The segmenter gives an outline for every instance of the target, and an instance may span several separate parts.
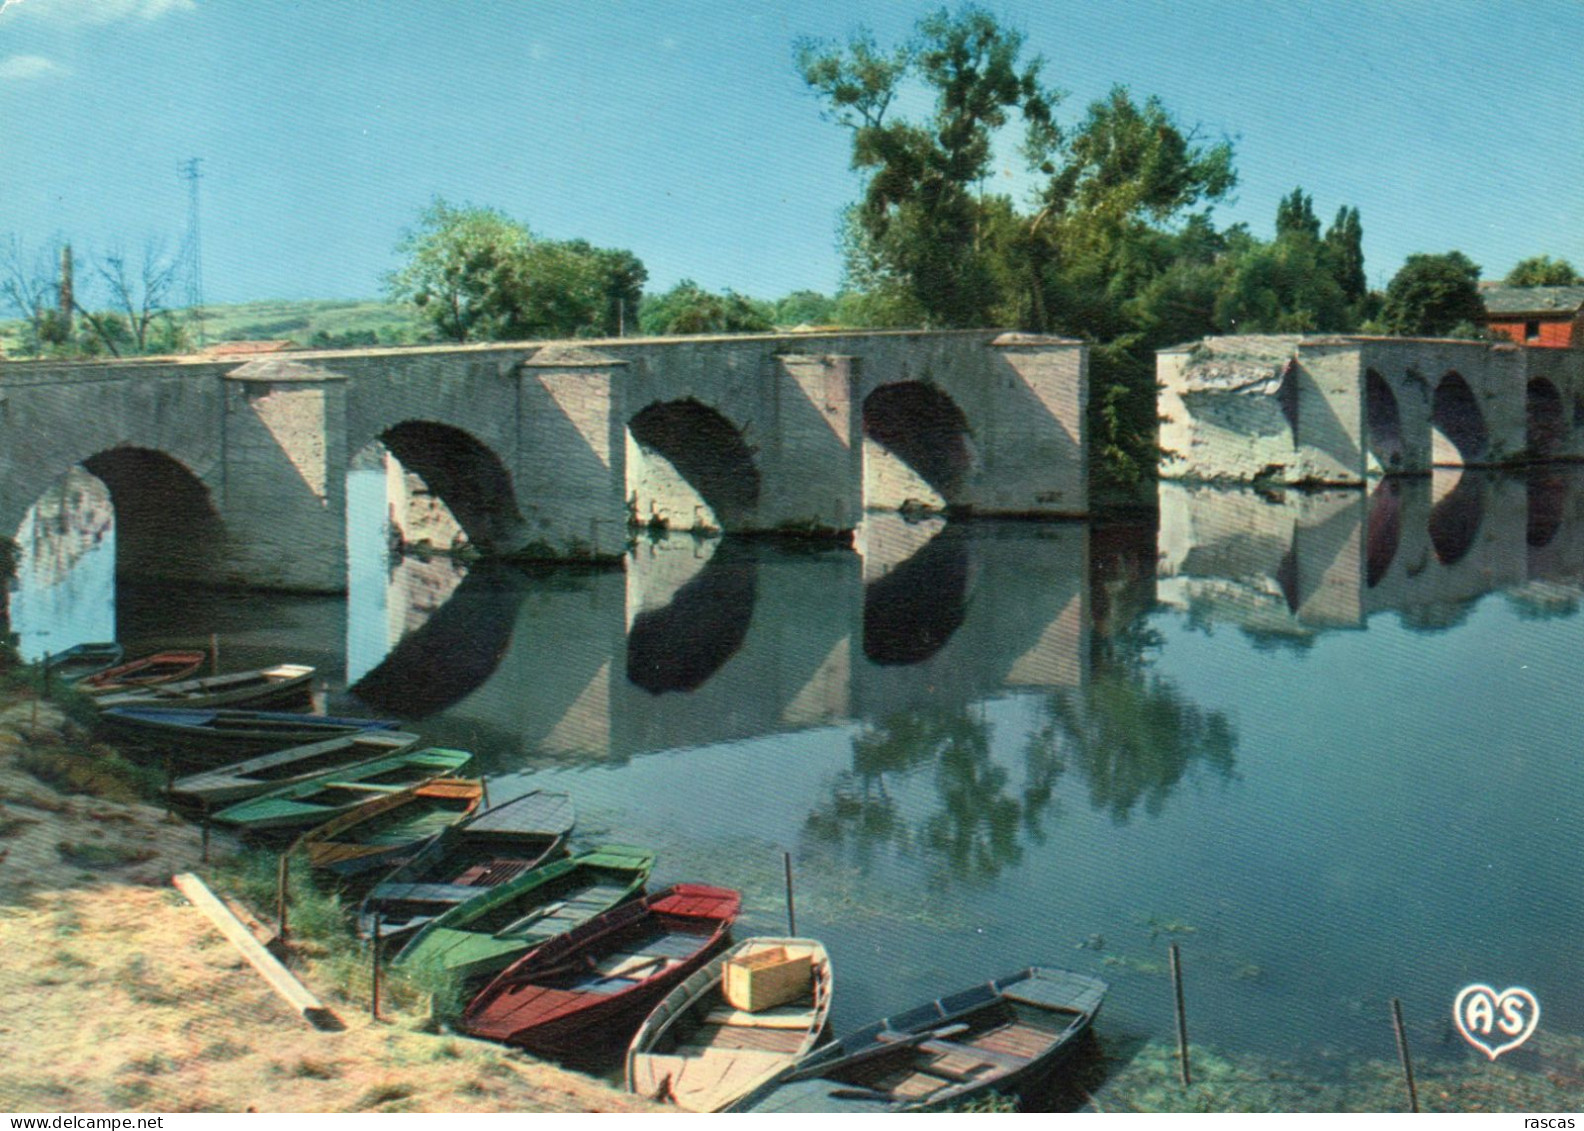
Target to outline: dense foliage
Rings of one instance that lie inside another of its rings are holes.
[[[1459,252],[1453,251],[1443,254],[1411,255],[1387,287],[1381,317],[1391,333],[1411,336],[1470,336],[1476,333],[1485,313],[1478,287],[1481,268]]]
[[[644,333],[655,335],[686,334],[709,334],[771,331],[776,325],[776,312],[773,307],[750,299],[731,291],[718,295],[705,291],[691,280],[683,280],[663,295],[645,297],[638,316]]]
[[[1508,286],[1556,286],[1577,285],[1584,282],[1568,260],[1543,255],[1525,259],[1516,264],[1504,281]]]
[[[628,251],[598,249],[581,240],[553,241],[536,237],[527,227],[493,208],[454,207],[438,197],[421,213],[417,227],[405,234],[397,249],[406,262],[385,279],[388,297],[415,305],[441,340],[461,341],[619,335],[637,311],[647,273],[641,262]]]
[[[1154,349],[1208,333],[1352,329],[1373,312],[1365,288],[1359,212],[1345,206],[1324,234],[1301,188],[1282,202],[1274,241],[1262,241],[1241,227],[1218,230],[1211,211],[1236,186],[1232,145],[1181,125],[1160,101],[1117,87],[1066,128],[1056,120],[1061,96],[1044,82],[1042,58],[1025,58],[1023,36],[980,7],[969,5],[926,15],[907,44],[884,49],[864,30],[842,45],[806,39],[795,44],[796,69],[823,103],[826,117],[852,132],[852,167],[866,175],[863,195],[846,213],[843,242],[846,283],[838,317],[859,325],[963,327],[1001,325],[1081,337],[1093,343],[1090,426],[1101,475],[1124,483],[1146,475],[1155,463]],[[1016,163],[1032,188],[1023,202],[988,186]],[[892,110],[919,89],[931,98],[928,114],[903,119]],[[1019,145],[1005,136],[1013,126],[1022,132]]]

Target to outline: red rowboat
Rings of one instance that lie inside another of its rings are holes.
[[[633,1032],[663,996],[723,947],[742,903],[738,891],[702,885],[678,884],[657,894],[623,904],[534,949],[504,971],[469,1004],[458,1026],[468,1033],[525,1047],[542,1056],[583,1061],[625,1047]]]
[[[207,653],[199,651],[177,650],[160,652],[110,668],[82,679],[76,686],[91,695],[151,686],[186,678],[197,672],[207,657]]]

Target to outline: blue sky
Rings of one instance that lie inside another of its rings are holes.
[[[649,267],[652,292],[690,276],[705,286],[772,298],[799,288],[834,291],[841,275],[834,239],[838,210],[857,195],[845,130],[826,122],[791,68],[791,43],[799,34],[841,39],[863,22],[885,43],[901,38],[930,3],[467,0],[0,0],[0,233],[40,247],[60,234],[88,253],[181,240],[188,203],[180,162],[202,156],[203,271],[207,301],[376,297],[402,231],[431,197],[498,207],[543,235],[633,250]],[[1277,199],[1301,183],[1327,223],[1343,203],[1360,207],[1370,283],[1382,287],[1408,253],[1460,249],[1498,278],[1522,257],[1548,252],[1584,268],[1584,97],[1579,96],[1584,4],[1573,2],[1155,3],[987,2],[1045,58],[1047,80],[1068,92],[1059,116],[1070,124],[1115,82],[1160,97],[1181,122],[1236,141],[1240,187],[1216,215],[1269,236]]]

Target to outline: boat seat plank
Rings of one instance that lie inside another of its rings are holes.
[[[946,1040],[923,1041],[918,1047],[923,1051],[940,1055],[944,1057],[953,1055],[972,1059],[986,1063],[1012,1069],[1021,1069],[1028,1065],[1031,1057],[999,1052],[974,1045],[968,1045]]]
[[[685,1045],[679,1047],[684,1051],[695,1051],[707,1048],[792,1053],[797,1050],[806,1037],[806,1029],[796,1030],[733,1026],[702,1027]]]
[[[637,953],[619,953],[606,956],[595,964],[594,970],[604,977],[624,978],[636,974],[646,978],[657,972],[669,964],[671,960],[668,956]]]
[[[770,1029],[784,1029],[806,1031],[813,1022],[814,1012],[813,1008],[779,1008],[756,1013],[732,1009],[724,1006],[711,1011],[705,1017],[705,1024],[712,1025]]]
[[[405,901],[410,902],[451,903],[461,902],[478,895],[480,891],[478,887],[457,883],[383,883],[372,892],[373,899],[383,902]]]

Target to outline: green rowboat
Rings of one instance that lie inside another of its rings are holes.
[[[472,760],[471,752],[443,748],[429,748],[396,754],[360,765],[332,771],[300,783],[272,791],[217,811],[211,819],[250,832],[303,828],[322,824],[377,796],[396,793],[434,778],[453,775]]]
[[[465,981],[496,974],[522,954],[612,908],[642,891],[656,859],[653,851],[624,845],[602,845],[573,857],[549,863],[449,910],[423,927],[397,955],[392,966],[441,972]]]

